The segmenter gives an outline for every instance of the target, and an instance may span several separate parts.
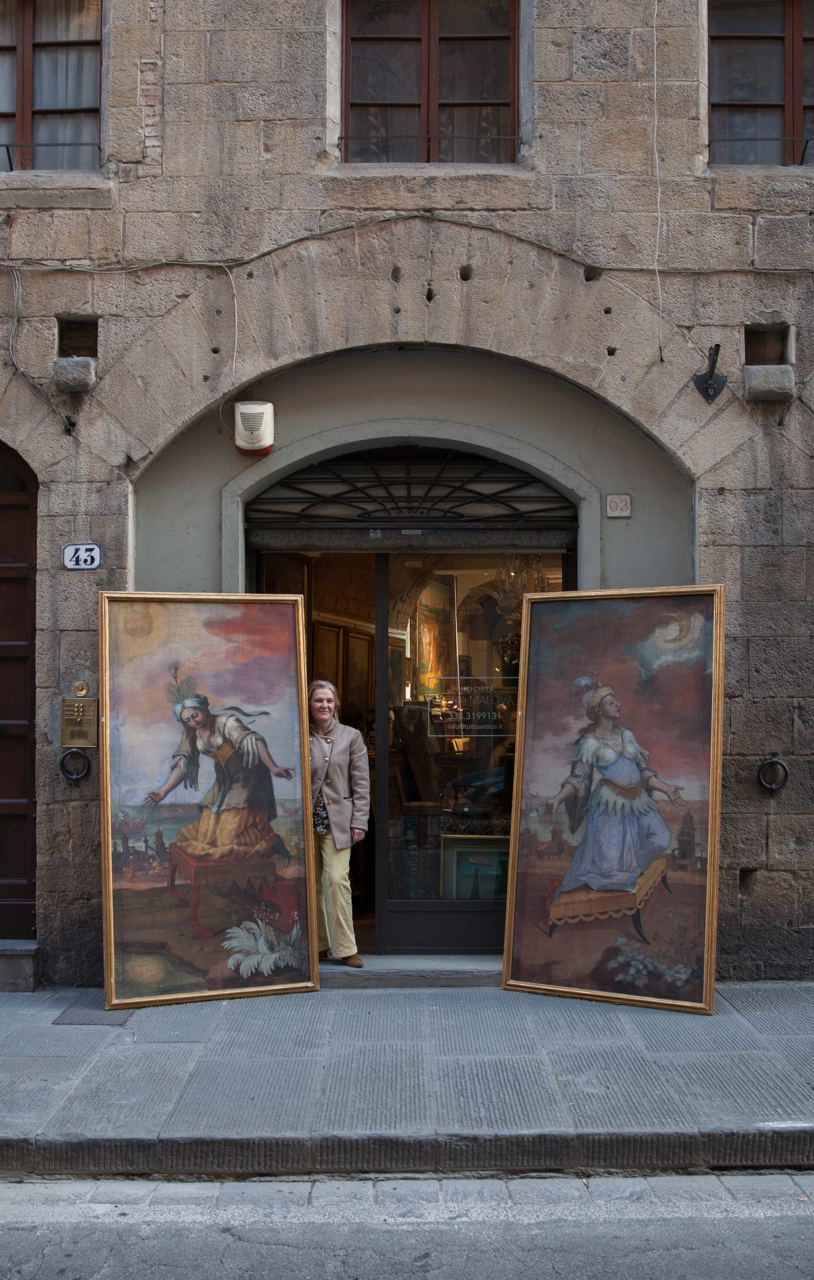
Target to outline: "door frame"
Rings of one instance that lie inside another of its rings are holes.
[[[481,442],[482,428],[468,430],[466,442],[453,440],[448,431],[430,440],[401,435],[396,422],[377,423],[376,442],[357,441],[354,447],[293,458],[299,446],[286,446],[287,466],[278,454],[237,477],[222,489],[223,584],[237,567],[239,583],[262,580],[251,554],[363,553],[374,558],[374,662],[378,676],[374,697],[375,789],[373,800],[376,934],[378,952],[471,953],[502,950],[505,904],[483,901],[390,899],[388,895],[388,786],[389,556],[393,553],[429,555],[479,553],[498,557],[555,551],[562,555],[564,586],[576,586],[578,558],[580,581],[591,580],[599,562],[598,492],[554,460],[519,443],[511,459],[495,451],[493,436]],[[243,538],[234,538],[238,510]]]

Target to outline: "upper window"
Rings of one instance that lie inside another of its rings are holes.
[[[516,0],[345,0],[343,159],[354,162],[402,162],[509,163],[515,161],[517,149]]]
[[[101,0],[0,0],[0,171],[35,168],[47,170],[96,169],[100,163],[99,126],[101,22]]]
[[[710,162],[725,164],[781,164],[794,165],[814,163],[814,0],[709,0],[710,57]]]

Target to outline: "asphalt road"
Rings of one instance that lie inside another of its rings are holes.
[[[573,1178],[407,1178],[301,1179],[242,1182],[72,1181],[0,1181],[0,1275],[5,1280],[175,1280],[232,1280],[262,1277],[291,1280],[434,1280],[530,1280],[539,1277],[578,1277],[583,1280],[779,1280],[814,1278],[814,1174]]]

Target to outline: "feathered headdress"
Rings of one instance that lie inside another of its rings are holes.
[[[166,686],[166,693],[176,719],[180,722],[184,711],[188,709],[196,709],[206,711],[213,715],[225,713],[236,713],[247,719],[253,719],[271,714],[265,710],[247,710],[237,705],[232,705],[221,708],[210,708],[208,696],[197,692],[197,684],[194,677],[188,676],[179,681],[180,662],[175,662],[168,668],[173,681]]]
[[[179,681],[178,676],[181,663],[176,661],[170,665],[169,670],[172,680],[166,687],[166,693],[173,710],[174,718],[180,722],[184,711],[188,709],[196,709],[204,711],[209,710],[209,701],[207,697],[197,692],[197,683],[194,677],[188,675]]]
[[[571,689],[571,694],[575,697],[580,695],[583,699],[599,685],[598,679],[594,676],[588,677],[578,677],[572,682]]]
[[[571,689],[571,695],[581,699],[583,709],[588,717],[596,709],[605,697],[613,694],[612,688],[601,684],[600,680],[595,676],[589,677],[579,677],[572,682]]]
[[[181,663],[177,661],[170,665],[169,673],[173,680],[166,687],[167,697],[171,705],[181,703],[186,699],[197,695],[197,682],[193,676],[186,676],[179,681],[178,676]]]

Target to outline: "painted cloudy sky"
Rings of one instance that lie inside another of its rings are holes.
[[[262,601],[228,602],[154,601],[134,599],[110,602],[109,629],[111,786],[113,806],[140,804],[146,792],[165,781],[182,730],[174,718],[167,691],[170,664],[180,662],[179,678],[194,677],[199,692],[207,695],[214,710],[230,705],[272,713],[250,723],[266,740],[276,763],[296,768],[294,781],[275,780],[275,792],[282,800],[302,796],[299,756],[299,715],[296,679],[296,639],[294,606],[271,605]],[[214,777],[212,764],[204,759],[201,764],[199,793],[177,788],[165,803],[194,801],[208,789]]]
[[[704,800],[708,793],[713,596],[664,596],[617,600],[549,601],[533,606],[526,722],[530,735],[524,746],[524,785],[543,797],[555,794],[567,776],[575,739],[587,723],[581,697],[572,692],[572,682],[590,676],[611,687],[622,706],[622,722],[650,754],[649,765],[666,781],[684,786],[685,799]]]

